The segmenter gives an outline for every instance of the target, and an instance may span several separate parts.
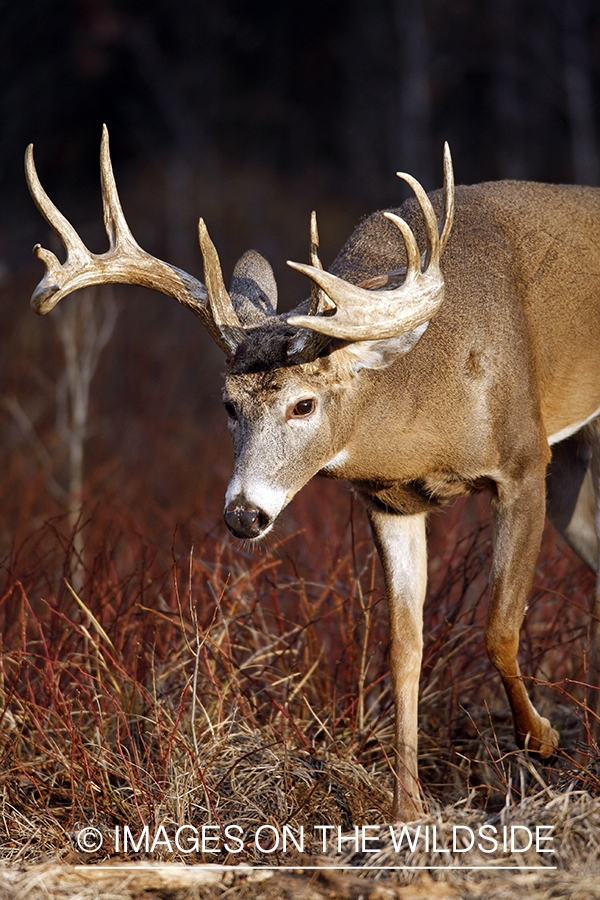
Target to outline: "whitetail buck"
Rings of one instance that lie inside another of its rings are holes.
[[[174,297],[199,317],[228,358],[224,397],[235,448],[235,469],[226,494],[225,520],[232,533],[247,540],[261,539],[300,488],[317,473],[349,481],[365,504],[385,575],[390,623],[390,664],[396,712],[396,767],[394,813],[399,819],[413,819],[421,809],[417,776],[417,711],[426,577],[426,515],[455,496],[485,489],[491,493],[495,529],[492,591],[485,634],[486,648],[503,681],[512,711],[517,742],[546,759],[558,745],[558,733],[537,712],[527,696],[517,661],[520,628],[540,546],[545,510],[576,552],[596,572],[598,568],[600,416],[600,189],[502,181],[454,188],[449,150],[445,150],[444,190],[427,196],[415,179],[401,174],[417,195],[397,212],[375,213],[357,228],[327,273],[320,266],[315,218],[311,228],[311,266],[292,264],[313,280],[311,298],[290,314],[277,314],[277,289],[270,265],[252,250],[237,263],[230,292],[225,288],[218,257],[202,219],[198,228],[207,285],[144,252],[134,240],[124,218],[114,182],[105,131],[100,152],[104,217],[111,248],[103,255],[92,254],[42,190],[29,147],[26,176],[36,205],[67,247],[65,264],[37,245],[35,252],[48,269],[32,298],[33,309],[44,315],[65,295],[90,283],[121,282],[141,284]],[[597,640],[598,600],[593,601],[592,644]]]

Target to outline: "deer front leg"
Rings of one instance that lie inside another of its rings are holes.
[[[494,557],[492,573],[492,592],[485,632],[485,642],[489,657],[501,676],[512,712],[517,744],[546,758],[552,755],[558,745],[558,735],[548,720],[537,713],[527,694],[521,675],[517,658],[520,630],[532,582],[544,524],[545,502],[543,465],[539,464],[518,482],[498,484],[498,496],[494,503]]]
[[[419,793],[417,755],[418,733],[418,695],[423,643],[423,609],[427,579],[427,565],[425,513],[406,516],[368,509],[371,526],[384,571],[390,627],[390,668],[395,710],[395,768],[393,814],[398,821],[409,821],[419,816],[422,811]]]

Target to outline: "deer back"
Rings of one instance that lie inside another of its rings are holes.
[[[456,431],[466,426],[479,431],[477,420],[493,418],[505,429],[509,418],[512,423],[507,441],[525,426],[523,421],[535,414],[531,401],[537,399],[548,438],[587,418],[600,407],[597,369],[600,350],[600,189],[508,181],[456,187],[454,226],[442,259],[446,298],[419,344],[380,376],[388,383],[388,389],[409,397],[411,406],[436,422],[456,421]],[[377,212],[359,225],[331,267],[331,271],[350,282],[360,283],[405,266],[405,253],[392,222]],[[421,246],[425,233],[416,201],[409,200],[397,211],[411,226]],[[441,191],[429,195],[437,212],[442,206]]]

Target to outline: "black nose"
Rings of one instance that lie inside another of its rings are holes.
[[[249,539],[258,537],[269,524],[268,518],[261,510],[253,508],[244,508],[237,506],[232,506],[225,510],[224,517],[226,524],[229,529],[236,537]]]

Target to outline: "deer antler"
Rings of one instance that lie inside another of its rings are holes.
[[[428,247],[422,262],[414,234],[406,222],[394,213],[383,213],[401,230],[407,253],[407,265],[403,284],[398,289],[375,292],[349,283],[318,267],[289,262],[291,267],[307,275],[323,290],[336,306],[336,314],[328,316],[314,315],[288,317],[289,324],[306,328],[337,338],[350,341],[373,340],[399,336],[430,320],[440,307],[444,296],[444,279],[440,267],[440,257],[449,236],[454,214],[454,182],[450,151],[447,142],[444,148],[444,212],[438,226],[432,205],[422,186],[410,174],[396,173],[412,187],[423,213],[427,230]]]
[[[202,220],[199,224],[199,238],[205,266],[206,287],[191,275],[148,254],[135,241],[124,216],[118,195],[110,157],[108,131],[103,125],[100,159],[104,222],[110,248],[103,254],[93,254],[85,245],[74,228],[48,197],[39,180],[33,158],[33,144],[27,148],[25,162],[27,182],[33,199],[40,212],[62,241],[67,252],[66,260],[62,265],[53,252],[36,245],[33,252],[46,265],[46,273],[31,297],[32,308],[41,315],[46,314],[67,294],[92,284],[115,283],[136,284],[153,289],[175,298],[199,317],[215,341],[228,356],[232,356],[245,334],[224,285],[218,255]]]

